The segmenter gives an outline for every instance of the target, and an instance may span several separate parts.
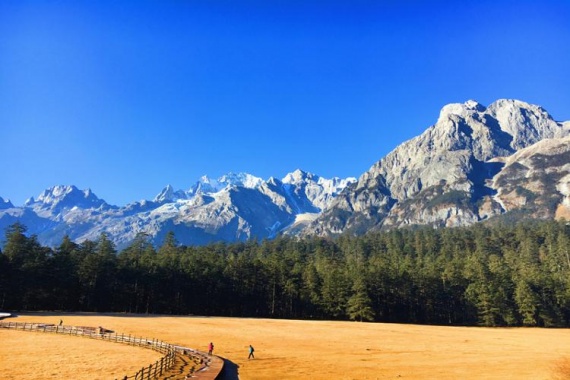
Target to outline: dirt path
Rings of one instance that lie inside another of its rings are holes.
[[[54,323],[61,318],[69,325],[101,326],[120,332],[159,339],[205,351],[210,340],[215,344],[214,354],[229,359],[231,371],[229,378],[235,379],[236,371],[240,379],[332,379],[529,379],[555,379],[559,373],[558,366],[570,358],[570,329],[491,328],[472,328],[344,322],[188,317],[134,316],[81,314],[73,315],[24,315],[12,320]],[[8,336],[5,331],[0,331],[0,371],[5,379],[16,368],[25,368],[30,372],[36,372],[34,365],[45,365],[46,360],[40,355],[30,364],[28,350],[16,355],[8,344],[4,344]],[[156,359],[144,359],[131,347],[124,347],[130,352],[118,353],[111,349],[122,345],[108,343],[101,359],[116,360],[136,356],[141,366],[146,365]],[[68,339],[67,348],[60,351],[79,355],[84,349],[84,339]],[[255,347],[255,360],[247,360],[249,343]],[[34,342],[17,342],[20,346],[33,348]],[[23,332],[9,332],[21,336],[31,334]],[[4,364],[9,356],[10,362],[20,364]],[[27,379],[12,374],[10,378]]]

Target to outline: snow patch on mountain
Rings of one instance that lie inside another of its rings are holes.
[[[187,191],[174,189],[173,185],[168,185],[151,201],[144,200],[121,207],[110,206],[90,190],[80,190],[73,186],[55,186],[44,191],[36,198],[30,198],[23,207],[14,207],[6,201],[0,200],[0,230],[19,220],[26,225],[29,233],[37,235],[40,243],[52,246],[59,244],[65,234],[75,241],[96,240],[104,232],[119,249],[126,246],[140,233],[146,234],[154,244],[160,244],[168,231],[174,231],[180,244],[194,245],[220,241],[230,242],[255,238],[272,238],[295,223],[297,214],[309,212],[316,213],[338,194],[344,187],[356,179],[326,179],[299,170],[287,175],[285,183],[272,177],[266,181],[247,173],[229,173],[216,179],[203,176]]]
[[[27,225],[29,234],[36,234],[41,244],[58,245],[65,234],[75,241],[96,240],[103,232],[120,248],[126,246],[140,233],[147,234],[153,243],[160,244],[169,231],[173,231],[181,244],[193,245],[221,241],[229,242],[273,237],[280,233],[330,235],[345,233],[361,234],[371,230],[421,224],[436,226],[452,226],[469,224],[507,212],[524,203],[528,206],[554,205],[558,216],[570,215],[570,189],[568,153],[570,122],[557,122],[541,107],[515,100],[503,99],[485,107],[473,100],[446,105],[441,109],[437,122],[418,136],[400,145],[358,178],[326,178],[298,169],[280,179],[271,177],[267,180],[245,173],[230,173],[214,179],[204,175],[186,190],[177,190],[169,184],[151,201],[144,200],[119,207],[109,205],[89,190],[80,190],[73,186],[56,186],[46,190],[36,198],[31,198],[20,208],[0,198],[0,230],[17,221]],[[541,215],[550,215],[548,210]]]
[[[207,194],[216,193],[226,188],[227,187],[236,186],[254,189],[260,186],[264,181],[260,178],[247,173],[228,173],[216,179],[213,179],[205,175],[200,178],[186,193],[190,197],[199,194]]]

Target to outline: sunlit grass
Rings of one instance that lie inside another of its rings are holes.
[[[131,334],[145,338],[156,338],[166,342],[206,351],[209,341],[215,342],[214,353],[231,361],[233,371],[238,373],[240,379],[389,379],[397,378],[420,379],[551,379],[555,378],[566,379],[570,371],[570,329],[448,327],[349,322],[191,317],[98,315],[93,314],[59,315],[23,315],[13,321],[56,323],[61,317],[66,325],[102,326],[120,333]],[[58,337],[54,335],[0,330],[0,371],[3,379],[71,378],[79,380],[99,378],[110,379],[130,373],[126,368],[117,366],[130,361],[134,371],[155,361],[160,354],[153,351],[119,344],[72,337]],[[255,360],[247,360],[249,343],[255,347]],[[72,377],[55,373],[67,369],[75,371]],[[91,351],[87,343],[97,344],[96,351]],[[79,369],[80,365],[94,363],[93,367]],[[39,339],[48,342],[39,349]]]

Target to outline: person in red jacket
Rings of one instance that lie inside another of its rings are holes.
[[[208,346],[208,354],[211,355],[212,355],[212,354],[214,347],[213,343],[211,341]]]

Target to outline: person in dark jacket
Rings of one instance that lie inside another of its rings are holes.
[[[254,349],[252,345],[249,345],[249,354],[248,359],[254,358]]]

